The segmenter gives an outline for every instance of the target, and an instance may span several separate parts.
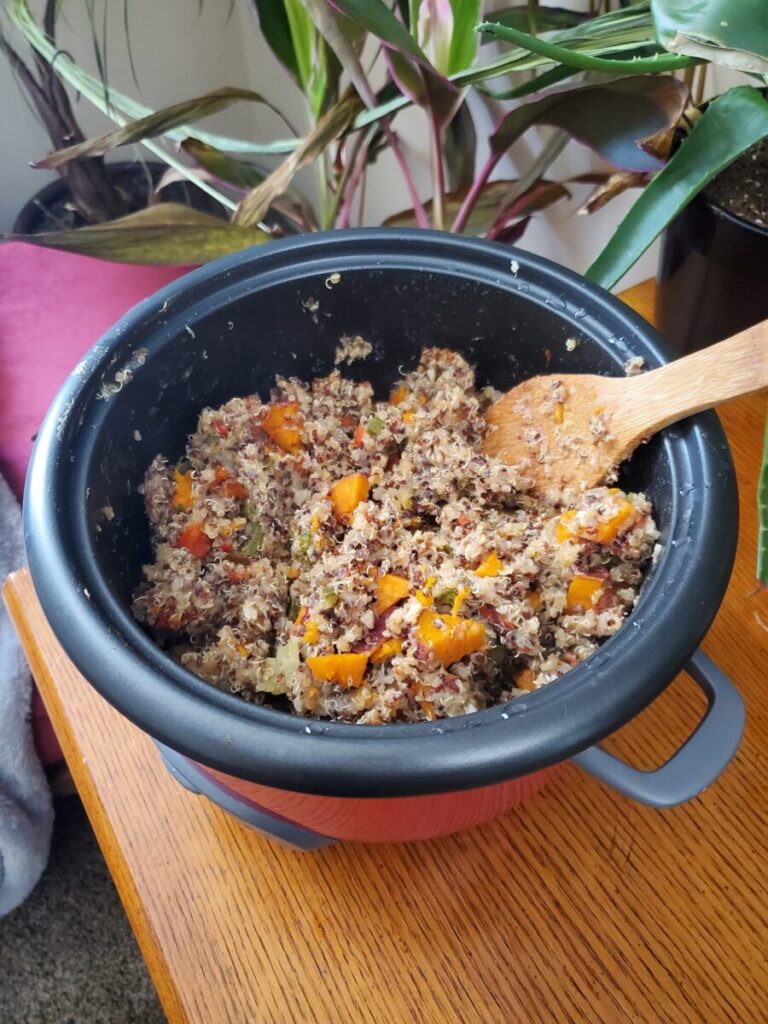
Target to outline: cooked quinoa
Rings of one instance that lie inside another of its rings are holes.
[[[145,496],[155,554],[134,597],[133,613],[183,665],[221,690],[302,715],[370,724],[430,720],[473,712],[545,685],[588,657],[619,628],[633,605],[658,536],[646,496],[603,486],[584,492],[573,504],[543,504],[531,496],[522,470],[481,454],[485,411],[495,393],[476,388],[472,367],[455,352],[427,347],[416,369],[397,381],[388,400],[375,401],[371,385],[346,379],[337,370],[310,383],[279,377],[267,404],[257,396],[233,399],[218,409],[204,409],[182,459],[174,465],[158,454],[145,474]],[[362,351],[356,338],[344,355]]]

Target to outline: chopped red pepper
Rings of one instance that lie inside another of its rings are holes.
[[[182,547],[186,549],[197,558],[203,558],[210,552],[211,546],[210,538],[206,535],[200,523],[190,523],[181,533],[176,544],[177,547]]]
[[[358,424],[354,434],[353,447],[358,449],[363,447],[364,437],[364,429],[362,424]]]
[[[219,437],[226,438],[230,432],[229,426],[221,419],[215,419],[212,424]]]

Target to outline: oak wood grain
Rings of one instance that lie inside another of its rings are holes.
[[[742,532],[736,569],[725,602],[703,646],[737,682],[749,706],[743,747],[722,779],[696,801],[663,813],[634,805],[567,765],[530,803],[488,825],[444,839],[403,846],[340,845],[312,854],[293,852],[260,837],[172,782],[150,740],[108,706],[73,669],[45,624],[27,574],[16,573],[4,592],[65,753],[170,1021],[206,1024],[448,1024],[626,1024],[760,1024],[768,1020],[768,786],[768,715],[764,681],[768,636],[768,597],[754,592],[755,495],[764,402],[756,397],[731,404],[723,415],[737,464],[742,504]],[[703,703],[692,684],[681,678],[647,711],[610,740],[608,746],[645,768],[662,761],[693,726]],[[650,317],[653,289],[644,285],[625,296],[630,304]]]

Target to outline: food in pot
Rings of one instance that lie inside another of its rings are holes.
[[[182,458],[175,464],[158,454],[145,476],[145,501],[153,532],[154,556],[133,602],[134,613],[183,665],[218,688],[303,715],[368,724],[422,721],[474,712],[545,685],[585,659],[618,630],[633,605],[658,536],[646,496],[601,486],[581,494],[575,503],[544,504],[530,495],[524,470],[480,454],[485,410],[496,394],[476,387],[472,367],[455,352],[427,347],[416,369],[394,382],[389,398],[375,400],[371,385],[344,378],[338,370],[311,382],[279,378],[267,404],[254,394],[202,412]],[[345,355],[361,352],[358,338]]]

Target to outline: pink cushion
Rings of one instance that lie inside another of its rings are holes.
[[[187,272],[189,268],[137,266],[105,262],[19,243],[0,244],[0,471],[20,498],[34,436],[48,407],[66,376],[98,338],[128,309],[147,296]],[[44,764],[56,763],[63,756],[38,694],[35,695],[32,722],[37,750]]]
[[[13,489],[21,496],[26,468],[32,448],[32,440],[49,405],[68,373],[102,334],[133,305],[186,272],[190,268],[137,266],[105,262],[19,243],[0,244],[0,469]]]

